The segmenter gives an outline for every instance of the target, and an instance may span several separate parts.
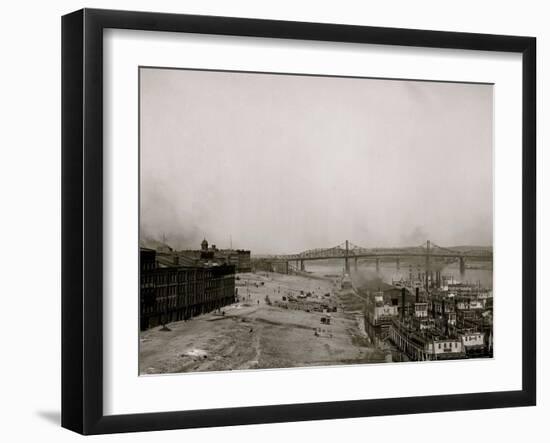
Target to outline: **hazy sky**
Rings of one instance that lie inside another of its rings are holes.
[[[428,239],[442,246],[492,244],[492,150],[493,86],[463,84],[155,69],[141,69],[141,236],[159,240],[165,235],[168,243],[178,248],[198,248],[203,236],[219,247],[228,247],[231,236],[235,247],[251,249],[253,253],[290,253],[312,248],[334,246],[346,240],[364,247],[417,245]]]

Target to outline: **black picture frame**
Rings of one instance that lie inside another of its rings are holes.
[[[62,20],[62,426],[82,434],[95,434],[312,420],[526,406],[536,405],[536,38],[528,37],[417,30],[207,16],[83,9],[64,16]],[[103,314],[102,284],[103,254],[103,30],[108,28],[325,41],[508,52],[522,54],[522,154],[523,162],[522,303],[522,390],[512,391],[310,403],[106,416],[103,412],[103,340],[102,336]]]

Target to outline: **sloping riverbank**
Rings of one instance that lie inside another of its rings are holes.
[[[362,311],[361,299],[355,296],[357,305],[348,304],[348,296],[340,292],[332,280],[315,278],[305,275],[287,275],[272,273],[252,274],[239,274],[238,286],[240,302],[226,307],[223,312],[206,314],[189,320],[169,324],[170,331],[162,331],[157,328],[142,332],[140,338],[140,373],[144,374],[298,367],[383,362],[384,354],[370,346],[356,315],[358,308]],[[320,310],[290,309],[287,302],[290,296],[294,297],[301,296],[301,305],[324,303],[330,300],[339,307],[337,312],[324,313]],[[323,319],[330,318],[330,324],[324,323]]]

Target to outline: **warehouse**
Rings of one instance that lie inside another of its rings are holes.
[[[215,310],[234,302],[235,298],[235,269],[234,265],[194,266],[182,266],[176,262],[172,264],[157,260],[155,250],[140,247],[140,329],[144,330],[155,326],[185,319]]]

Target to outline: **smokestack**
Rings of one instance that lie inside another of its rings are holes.
[[[429,289],[429,273],[430,272],[426,271],[424,276],[425,278],[425,285],[426,291],[429,291],[430,287]]]
[[[445,328],[445,335],[448,335],[448,324],[447,317],[445,313],[445,299],[442,299],[441,305],[442,313],[442,317],[444,322]]]
[[[406,289],[404,288],[402,288],[401,291],[402,304],[401,317],[402,321],[404,319],[405,309],[405,297]]]
[[[443,310],[445,330],[445,335],[448,336],[449,336],[449,328],[448,317],[445,313],[445,308],[444,310],[445,304],[444,299],[443,301],[442,308]]]
[[[419,303],[419,289],[420,288],[416,287],[416,303]]]

